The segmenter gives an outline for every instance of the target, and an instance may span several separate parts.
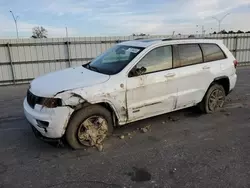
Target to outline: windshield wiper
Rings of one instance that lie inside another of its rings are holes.
[[[84,67],[90,70],[97,71],[95,72],[100,72],[100,70],[96,67],[92,66],[88,63],[89,64],[81,65]]]
[[[88,63],[88,68],[91,70],[98,72],[100,72],[98,68],[90,65]]]
[[[88,69],[89,69],[89,64],[83,64],[82,67],[84,67]]]

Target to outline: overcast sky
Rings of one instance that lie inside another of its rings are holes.
[[[94,36],[117,35],[130,35],[134,33],[161,34],[170,34],[174,31],[177,33],[187,34],[201,32],[201,25],[204,25],[206,32],[210,32],[218,29],[218,23],[211,17],[215,16],[219,18],[223,17],[226,13],[230,13],[222,23],[222,29],[231,30],[236,30],[240,29],[246,31],[250,31],[250,0],[39,0],[0,0],[0,37],[15,37],[15,26],[9,10],[13,10],[14,14],[19,16],[18,21],[18,25],[20,36],[25,37],[31,36],[32,27],[37,26],[44,26],[48,31],[49,37],[58,37],[65,36],[65,26],[68,27],[69,36]],[[196,25],[199,25],[198,29]]]

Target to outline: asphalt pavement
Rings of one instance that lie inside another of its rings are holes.
[[[79,188],[98,187],[123,188],[135,187],[148,188],[177,188],[184,187],[215,188],[219,187],[246,188],[250,187],[250,68],[244,67],[238,69],[238,81],[235,90],[229,95],[224,109],[217,113],[206,115],[201,114],[194,108],[187,109],[136,122],[116,129],[114,135],[106,141],[102,153],[94,149],[73,151],[67,146],[55,147],[41,141],[34,136],[29,125],[23,115],[22,102],[27,90],[27,85],[0,87],[0,188],[30,187],[41,188],[64,188],[68,187]],[[144,133],[139,129],[148,126],[150,130]]]

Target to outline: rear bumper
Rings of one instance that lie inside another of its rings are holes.
[[[230,85],[229,92],[231,92],[235,87],[237,80],[237,75],[235,74],[229,77]]]

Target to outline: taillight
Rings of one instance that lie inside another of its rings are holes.
[[[233,64],[234,62],[234,67],[236,68],[238,64],[238,62],[239,61],[235,60],[234,60]]]
[[[239,61],[235,60],[233,61],[234,65],[235,69],[236,68],[238,64],[238,62]]]

